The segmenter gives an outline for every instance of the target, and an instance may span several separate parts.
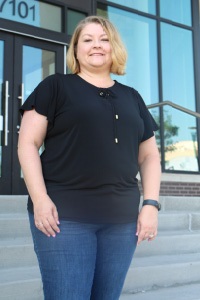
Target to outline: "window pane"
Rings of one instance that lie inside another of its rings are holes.
[[[2,88],[3,80],[4,66],[3,62],[4,58],[4,42],[2,41],[0,41],[0,116],[2,113]]]
[[[163,23],[161,25],[161,32],[162,54],[162,67],[163,89],[163,100],[170,100],[174,102],[192,110],[195,110],[195,102],[194,79],[193,50],[192,31],[184,29]]]
[[[152,108],[154,109],[149,109],[150,112],[156,122],[156,123],[158,126],[160,128],[160,117],[159,108]],[[161,156],[161,139],[160,130],[161,129],[157,130],[155,133],[156,142]]]
[[[147,104],[158,102],[158,88],[157,55],[156,24],[154,20],[115,8],[103,5],[98,6],[97,14],[107,17],[117,28],[126,46],[128,53],[128,61],[125,76],[120,76],[112,75],[116,79],[120,82],[134,87],[141,93],[144,99]]]
[[[0,18],[9,19],[9,20],[24,23],[30,25],[47,29],[54,31],[61,32],[62,30],[62,11],[61,7],[41,2],[33,0],[23,0],[25,1],[18,0],[13,1],[2,1],[0,12]]]
[[[192,22],[191,19],[191,1],[189,0],[160,0],[160,16],[171,20],[177,22],[190,26]]]
[[[62,31],[62,19],[61,14],[62,16],[62,11],[61,7],[56,6],[49,4],[40,2],[39,5],[39,7],[40,23],[39,27],[50,30],[60,32]]]
[[[198,172],[199,168],[198,163],[198,152],[196,122],[196,118],[174,109],[167,106],[164,110],[164,132],[165,154],[165,166],[166,170],[191,171]]]
[[[122,0],[124,1],[118,0],[109,0],[110,2],[114,2],[114,3],[129,7],[135,9],[148,13],[152,14],[156,14],[156,5],[155,0]]]
[[[55,73],[55,52],[45,50],[38,48],[27,46],[23,46],[23,67],[22,72],[24,87],[24,101],[39,83],[40,82],[46,77]],[[34,60],[31,60],[30,57],[34,57]]]
[[[86,14],[76,11],[68,9],[66,24],[67,24],[67,33],[68,35],[72,35],[75,28],[79,22],[80,21],[86,17]]]
[[[2,142],[3,124],[3,120],[4,120],[2,108],[3,104],[2,102],[4,100],[2,99],[3,93],[2,86],[3,88],[3,80],[4,66],[3,62],[4,58],[4,42],[2,41],[0,41],[0,176],[1,178],[2,168]]]
[[[42,49],[28,46],[23,46],[23,60],[22,73],[23,87],[22,85],[23,90],[22,92],[24,95],[24,99],[22,99],[22,103],[26,99],[40,82],[48,76],[54,74],[55,72],[55,52]],[[40,153],[42,153],[43,149],[43,145],[40,149]],[[34,60],[31,60],[30,57],[34,57]],[[23,177],[22,171],[21,173],[21,177]]]
[[[196,110],[195,100],[194,77],[193,52],[192,33],[191,31],[176,27],[168,24],[162,23],[161,26],[162,62],[163,94],[163,100],[169,100],[194,111]],[[191,171],[198,171],[197,161],[194,157],[194,145],[197,149],[196,142],[192,140],[196,134],[196,119],[193,117],[174,109],[164,108],[165,135],[165,160],[167,169]],[[170,126],[175,127],[170,129],[174,135],[170,136],[170,132],[167,132]],[[193,150],[193,156],[191,153]]]

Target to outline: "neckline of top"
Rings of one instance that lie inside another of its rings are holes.
[[[117,80],[113,80],[114,82],[112,86],[106,88],[104,87],[100,87],[93,84],[84,79],[80,76],[77,74],[73,74],[83,82],[89,85],[89,86],[93,87],[97,89],[108,90],[109,89],[110,90],[116,86],[117,82]]]

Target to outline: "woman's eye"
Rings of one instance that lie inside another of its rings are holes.
[[[104,39],[100,40],[102,41],[108,42],[110,41],[106,38]]]
[[[84,42],[90,42],[91,40],[92,39],[88,39],[84,40]]]

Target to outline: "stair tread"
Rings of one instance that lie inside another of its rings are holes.
[[[175,210],[171,210],[169,211],[161,211],[159,212],[159,216],[172,215],[186,215],[186,214],[188,215],[192,213],[192,214],[196,214],[199,215],[200,213],[200,212],[195,211],[197,210],[193,210],[187,211],[189,210],[181,211]]]
[[[175,210],[171,210],[169,211],[161,211],[159,212],[159,216],[172,215],[187,215],[193,213],[191,214],[195,214],[199,215],[200,213],[200,212],[196,211],[197,210],[193,210],[187,211],[189,210],[181,211]],[[7,216],[23,215],[27,215],[27,210],[20,212],[14,212],[16,211],[10,212],[2,212],[1,211],[0,216],[9,215]]]
[[[162,213],[163,215],[166,214],[198,214],[199,216],[200,212],[199,212],[194,208],[193,210],[192,208],[188,210],[175,210],[177,209],[171,210],[173,209],[169,210],[166,210],[161,212],[160,210],[159,214],[161,215]]]
[[[189,202],[186,198],[174,197],[170,197],[169,202],[167,197],[163,197],[160,202],[163,203],[163,209],[159,214],[159,221],[161,226],[159,230],[158,236],[153,243],[143,242],[141,246],[137,247],[136,254],[131,264],[124,290],[131,293],[144,289],[145,285],[150,284],[145,287],[153,290],[141,293],[129,294],[122,294],[120,300],[167,300],[171,299],[182,300],[200,300],[200,282],[193,284],[200,279],[200,228],[199,224],[200,216],[200,197],[190,197]],[[0,249],[2,256],[2,269],[0,269],[0,286],[6,295],[9,294],[9,299],[13,299],[10,295],[12,287],[16,297],[21,297],[20,291],[24,285],[33,288],[41,293],[41,279],[38,265],[36,265],[36,257],[33,250],[33,244],[28,223],[27,204],[27,196],[0,196],[0,220],[1,224],[0,237]],[[192,231],[188,230],[187,224],[191,225],[192,219],[197,229]],[[6,263],[10,256],[12,259],[10,264]],[[20,259],[16,265],[16,260],[17,254]],[[180,284],[186,286],[175,286],[175,283]],[[24,264],[19,261],[22,257]],[[145,281],[141,280],[141,275]]]
[[[182,229],[178,230],[160,230],[159,232],[159,226],[158,229],[158,236],[156,237],[165,236],[181,236],[186,235],[193,236],[197,235],[196,236],[200,235],[200,230],[180,230]]]
[[[161,238],[170,237],[168,236],[175,238],[178,236],[191,236],[197,238],[199,238],[200,236],[200,231],[178,230],[180,231],[160,231],[158,234],[157,239]],[[20,237],[12,237],[6,238],[8,237],[2,238],[0,240],[0,247],[7,246],[26,244],[33,244],[32,240],[31,235],[30,236]],[[138,246],[138,250],[139,248],[141,246]],[[146,243],[145,241],[142,243]]]
[[[39,267],[37,266],[30,266],[26,267],[4,269],[0,270],[0,286],[5,284],[9,284],[12,282],[30,281],[35,280],[41,280],[40,277]]]
[[[190,264],[194,263],[200,265],[200,253],[193,253],[195,254],[191,254],[169,255],[164,255],[152,257],[141,257],[134,258],[130,268],[144,268],[153,267],[157,268],[157,267],[161,268],[165,266],[166,265],[171,265],[173,266],[179,264]],[[16,281],[26,280],[39,279],[40,277],[39,270],[38,266],[28,266],[26,267],[20,267],[4,269],[0,270],[0,284]]]
[[[131,294],[122,294],[120,298],[120,300],[161,300],[159,299],[166,300],[172,299],[181,300],[200,300],[200,283],[198,282],[199,283],[194,283],[183,285],[176,286],[172,287],[167,287],[159,289],[157,289],[149,291],[145,291],[137,293]]]
[[[0,220],[9,220],[24,219],[22,220],[27,219],[28,221],[28,217],[27,213],[1,213],[0,216]]]
[[[10,238],[0,239],[0,248],[6,247],[21,246],[33,245],[33,242],[31,236],[30,237],[28,236],[29,237],[24,237]]]
[[[194,263],[198,263],[200,266],[200,253],[188,253],[184,254],[178,254],[180,255],[175,254],[155,256],[137,257],[133,258],[133,260],[131,264],[131,268],[142,268],[155,266],[156,267],[161,267],[167,265],[185,264]]]

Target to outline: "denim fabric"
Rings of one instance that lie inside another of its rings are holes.
[[[136,223],[116,224],[95,224],[81,223],[61,220],[59,226],[61,231],[55,238],[46,236],[35,227],[33,215],[29,213],[30,224],[33,237],[35,251],[38,259],[43,283],[44,297],[45,300],[118,300],[120,296],[126,275],[129,267],[137,244],[136,229]]]

